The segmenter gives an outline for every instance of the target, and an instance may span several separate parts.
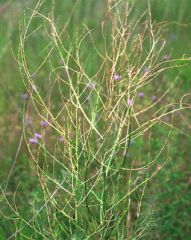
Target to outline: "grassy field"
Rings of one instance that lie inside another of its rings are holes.
[[[144,239],[189,240],[191,235],[191,174],[191,169],[189,148],[191,143],[190,133],[190,55],[191,17],[189,13],[190,0],[114,1],[89,0],[69,1],[65,0],[29,1],[1,1],[0,6],[1,31],[0,42],[1,51],[0,56],[0,164],[1,168],[0,179],[0,239],[74,239],[78,240],[91,239],[129,239],[133,240]]]

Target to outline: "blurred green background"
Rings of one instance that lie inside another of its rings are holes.
[[[32,206],[30,199],[35,196],[37,202],[40,201],[42,193],[38,190],[38,180],[33,174],[27,159],[28,155],[24,143],[17,155],[17,151],[21,139],[22,127],[22,117],[25,106],[22,95],[26,92],[22,77],[19,70],[19,65],[16,60],[19,44],[19,31],[22,31],[22,23],[19,28],[19,23],[23,22],[23,16],[28,17],[38,1],[28,0],[29,1],[20,0],[16,1],[0,1],[0,99],[0,182],[3,190],[5,187],[8,175],[15,161],[16,163],[10,177],[6,192],[11,203],[13,194],[18,186],[17,199],[18,206],[22,209],[22,214],[27,217],[28,211],[28,206]],[[190,128],[190,111],[185,111],[178,115],[177,123],[183,133],[173,130],[170,139],[170,160],[166,165],[148,185],[146,191],[144,199],[144,211],[154,209],[151,214],[153,223],[150,228],[145,239],[164,239],[171,240],[178,239],[191,240],[191,156],[190,152],[191,140],[189,136]],[[168,22],[168,30],[165,35],[167,43],[165,49],[166,56],[170,54],[172,58],[177,58],[183,55],[190,56],[191,52],[191,16],[190,12],[191,4],[191,0],[151,0],[151,6],[152,18],[153,22]],[[66,46],[71,41],[75,41],[77,27],[82,29],[85,23],[90,29],[94,29],[94,37],[98,46],[102,49],[103,45],[99,30],[100,23],[104,16],[106,5],[105,1],[99,0],[79,0],[70,21],[69,33],[71,38],[65,41]],[[171,71],[165,76],[169,81],[173,80],[178,73],[179,79],[174,90],[169,96],[168,102],[176,102],[176,97],[190,92],[190,84],[191,66],[189,65],[178,71]],[[60,0],[46,0],[43,9],[44,13],[49,13],[52,8],[52,3],[54,3],[54,13],[56,16],[58,27],[62,27],[69,17],[76,1]],[[15,222],[13,213],[1,196],[0,229],[0,240],[7,239],[15,230],[18,227]],[[34,43],[33,39],[27,49],[27,56],[30,61],[31,72],[38,63],[38,59],[42,58],[48,44],[48,39],[44,39],[43,35],[38,37]],[[167,132],[164,126],[154,128],[154,140],[152,143],[152,152],[160,148],[161,140],[162,136]],[[147,7],[147,0],[129,0],[129,4],[135,4],[132,19],[137,18]],[[91,61],[88,61],[87,68],[90,73],[95,71],[95,67],[97,59],[94,55],[94,51],[89,48],[88,43],[83,49],[85,55],[91,55]],[[140,139],[131,147],[134,149],[144,149],[144,139]],[[144,153],[138,150],[135,157],[139,157]],[[32,27],[38,27],[38,21],[34,21]],[[154,86],[157,88],[163,90],[163,84]],[[153,94],[157,89],[152,89]],[[18,239],[26,239],[24,236]]]

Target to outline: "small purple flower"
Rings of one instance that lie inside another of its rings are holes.
[[[170,60],[171,56],[170,54],[165,54],[162,59],[162,60],[166,61]]]
[[[139,92],[138,95],[140,97],[144,97],[145,94],[143,92]]]
[[[151,70],[151,68],[149,67],[144,67],[143,72],[144,74],[148,74]]]
[[[113,77],[114,80],[117,81],[121,80],[121,76],[119,74],[115,73]]]
[[[90,81],[87,85],[88,88],[93,89],[95,88],[96,84],[97,83],[93,82]]]
[[[50,125],[49,124],[47,121],[41,121],[41,125],[42,127],[46,127]]]
[[[157,96],[153,95],[152,98],[153,101],[156,101],[157,100]]]
[[[60,142],[64,142],[64,138],[63,137],[59,137],[58,140]]]
[[[29,138],[29,143],[32,144],[38,144],[38,140],[35,138]]]
[[[133,106],[133,100],[132,99],[128,99],[128,104],[129,106]]]
[[[35,133],[35,139],[42,139],[42,135],[39,133]]]
[[[21,94],[21,98],[24,100],[27,100],[29,98],[29,94],[27,93],[23,93],[25,94]]]

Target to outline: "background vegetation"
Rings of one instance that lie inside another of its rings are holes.
[[[49,24],[38,16],[33,19],[28,32],[29,36],[27,40],[24,54],[22,50],[22,39],[24,30],[32,12],[36,8],[37,1],[1,1],[0,10],[1,29],[0,44],[1,49],[0,58],[0,70],[1,74],[0,85],[0,162],[1,170],[0,175],[1,191],[0,199],[1,203],[0,216],[0,239],[43,239],[43,235],[50,239],[85,239],[79,231],[75,236],[65,234],[62,223],[68,228],[76,228],[55,211],[53,221],[50,214],[40,208],[46,203],[46,194],[50,193],[54,186],[49,186],[49,191],[43,188],[43,179],[39,179],[39,173],[32,161],[40,158],[40,163],[44,172],[48,171],[51,162],[44,167],[42,162],[49,161],[49,153],[58,158],[64,147],[62,134],[50,125],[46,126],[42,123],[48,117],[40,101],[27,81],[26,72],[30,72],[32,79],[38,83],[38,91],[43,99],[47,99],[50,91],[51,72],[59,65],[63,64],[57,52],[53,50],[54,59],[48,60],[38,72],[34,72],[51,49],[51,41],[47,33],[52,31]],[[143,134],[131,141],[128,156],[128,162],[138,169],[155,157],[165,143],[164,153],[158,158],[155,168],[144,173],[140,172],[132,177],[138,185],[141,178],[157,169],[157,174],[140,188],[133,192],[129,200],[132,204],[128,214],[131,222],[129,239],[190,239],[191,233],[191,187],[191,169],[189,148],[191,143],[190,133],[190,108],[164,117],[154,126],[150,132]],[[99,1],[84,0],[74,1],[60,0],[52,1],[46,0],[41,9],[41,14],[55,21],[58,30],[61,31],[69,18],[66,36],[64,38],[64,47],[71,50],[71,55],[75,53],[75,49],[70,49],[70,45],[81,39],[86,29],[92,29],[92,36],[99,51],[103,52],[105,47],[100,28],[101,23],[109,21],[106,13],[107,1]],[[162,39],[166,39],[166,44],[159,57],[164,60],[179,59],[183,56],[189,57],[191,52],[190,43],[191,33],[190,0],[151,0],[152,23],[157,27],[165,28]],[[171,103],[180,105],[181,97],[188,107],[190,103],[190,76],[191,72],[190,63],[186,62],[185,66],[171,69],[156,77],[152,84],[143,89],[144,96],[139,95],[137,103],[139,110],[160,98],[161,94],[170,89],[167,95],[154,108],[155,112],[160,107]],[[92,77],[99,69],[101,62],[100,58],[92,45],[91,39],[87,38],[81,45],[80,56],[85,61],[85,70]],[[134,8],[129,16],[130,23],[134,24],[142,13],[148,9],[148,2],[143,0],[139,1],[129,1],[129,5]],[[46,148],[42,147],[40,152],[33,144],[29,149],[28,139],[33,136],[34,132],[46,133]],[[51,112],[56,114],[62,105],[62,100],[59,96],[60,91],[58,87],[51,102]],[[67,172],[55,165],[58,180]],[[24,55],[28,61],[25,70],[21,64]],[[67,123],[64,113],[60,123],[67,127]],[[62,92],[62,96],[67,96],[68,92],[66,85]],[[137,216],[138,207],[141,202],[141,215]],[[151,110],[146,117],[150,119],[154,116]],[[144,18],[139,23],[138,30],[143,26]],[[125,67],[119,72],[122,76],[126,72]],[[77,69],[74,62],[70,58],[70,64]],[[31,216],[35,216],[37,214],[36,220],[31,222]],[[48,236],[49,231],[54,233],[52,238]],[[90,105],[91,111],[95,111],[94,105]],[[85,222],[89,220],[81,213]],[[35,154],[38,158],[31,158],[31,151],[34,157]],[[111,239],[106,235],[101,239]],[[62,52],[63,56],[67,56],[66,52]],[[121,239],[116,235],[113,239]],[[145,42],[145,49],[149,45]],[[34,30],[38,34],[32,34]],[[33,228],[40,230],[35,232]],[[96,99],[96,92],[93,97]],[[87,158],[84,154],[82,158]]]

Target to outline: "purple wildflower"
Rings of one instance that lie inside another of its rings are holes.
[[[171,56],[170,54],[165,54],[162,59],[162,60],[166,61],[170,60]]]
[[[90,81],[87,85],[88,88],[93,89],[95,88],[96,84],[97,83],[93,82]]]
[[[145,93],[144,95],[144,92],[139,92],[138,95],[140,97],[144,97]]]
[[[157,100],[157,96],[153,95],[152,98],[153,101],[156,101]]]
[[[59,142],[63,142],[64,140],[64,138],[63,137],[59,137],[58,140]]]
[[[23,93],[25,94],[21,94],[21,98],[24,100],[27,100],[29,98],[29,94],[27,93]]]
[[[42,135],[39,133],[35,133],[35,139],[42,139]]]
[[[133,100],[132,99],[128,99],[128,104],[129,106],[133,106]]]
[[[148,74],[151,70],[151,68],[149,67],[144,67],[143,72],[144,74]]]
[[[116,82],[117,81],[121,80],[121,76],[118,74],[114,74],[113,78]]]
[[[35,138],[29,138],[29,143],[32,144],[38,144],[38,140]]]
[[[41,121],[41,125],[42,127],[46,127],[50,125],[49,124],[47,121]]]

